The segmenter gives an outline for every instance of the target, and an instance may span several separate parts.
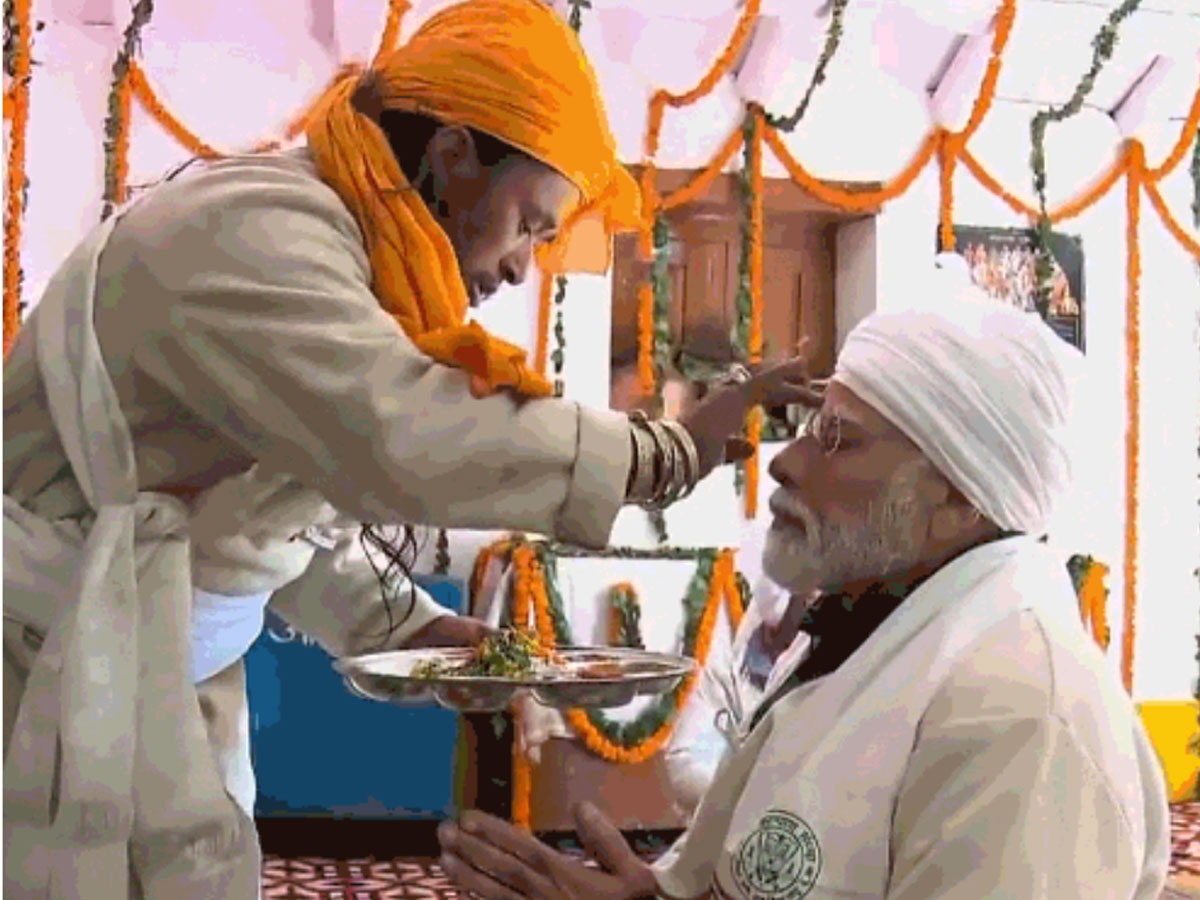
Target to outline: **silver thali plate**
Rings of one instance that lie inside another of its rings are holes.
[[[436,677],[413,677],[412,672],[423,664],[434,661],[449,665],[468,663],[472,651],[468,648],[433,648],[393,651],[339,659],[333,664],[353,693],[368,699],[404,706],[424,706],[434,703],[459,712],[485,712],[506,709],[518,692],[527,691],[541,704],[556,708],[605,708],[622,706],[638,696],[663,694],[672,691],[697,665],[691,658],[626,648],[558,648],[564,661],[547,672],[522,678],[441,675]]]

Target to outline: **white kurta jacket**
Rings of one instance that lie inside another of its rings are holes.
[[[980,546],[946,565],[918,588],[838,670],[785,693],[723,763],[682,840],[655,865],[661,893],[670,898],[695,898],[709,891],[732,900],[827,900],[834,898],[886,898],[890,900],[978,900],[982,898],[1158,900],[1170,855],[1164,776],[1128,699],[1079,623],[1075,597],[1061,562],[1033,539],[1018,537]]]

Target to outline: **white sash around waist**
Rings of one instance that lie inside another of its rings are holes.
[[[102,358],[92,321],[96,263],[115,224],[115,218],[94,229],[53,277],[26,327],[34,328],[39,368],[55,428],[74,475],[94,513],[81,522],[46,522],[6,496],[4,507],[4,617],[43,637],[42,645],[30,667],[4,762],[4,897],[123,900],[130,896],[192,900],[255,896],[258,858],[253,826],[226,795],[210,749],[196,694],[186,671],[189,631],[190,571],[184,506],[169,496],[138,492],[132,438]]]

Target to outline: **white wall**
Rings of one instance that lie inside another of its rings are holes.
[[[856,324],[876,309],[879,289],[877,266],[877,249],[878,239],[876,218],[872,216],[838,224],[835,242],[835,350],[840,351],[847,335]]]

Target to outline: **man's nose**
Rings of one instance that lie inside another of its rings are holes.
[[[809,457],[809,450],[808,445],[812,443],[808,436],[802,434],[793,440],[779,453],[772,460],[768,468],[769,475],[779,484],[788,487],[795,487],[802,483],[806,473]]]

